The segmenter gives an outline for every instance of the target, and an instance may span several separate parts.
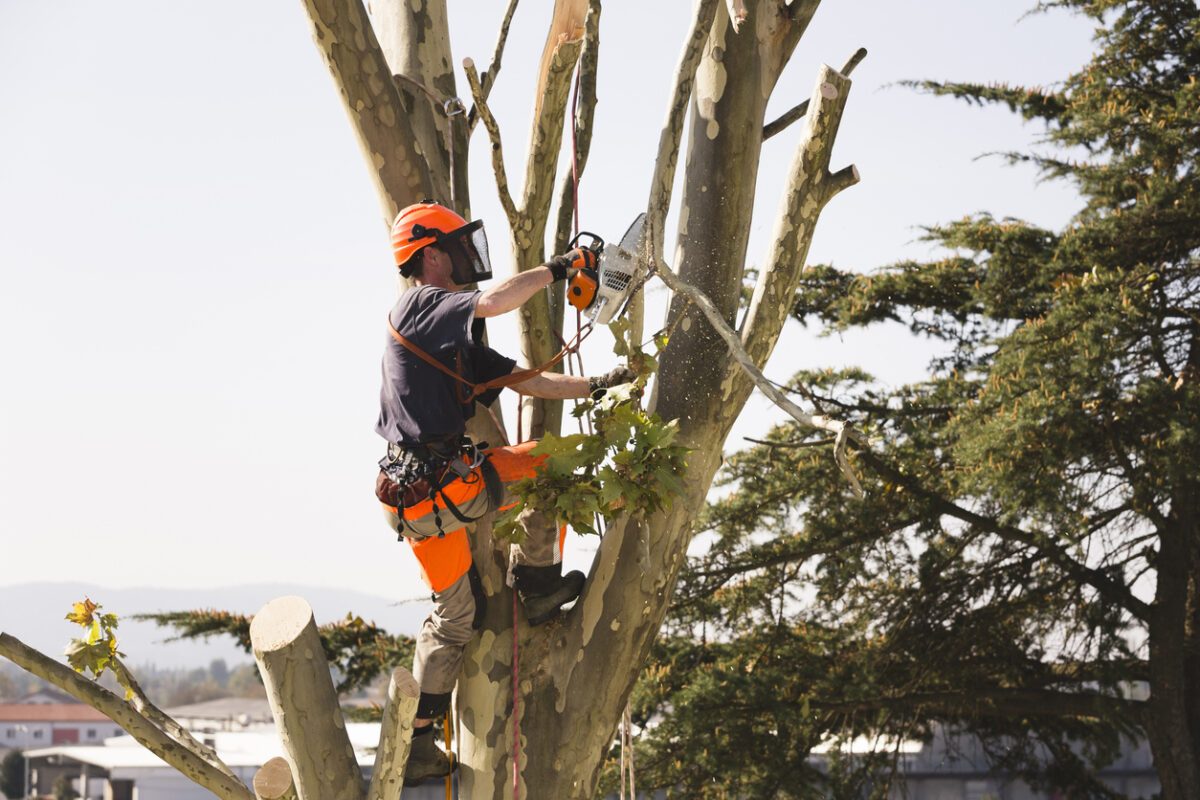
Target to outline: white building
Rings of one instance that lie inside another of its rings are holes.
[[[101,743],[104,739],[124,733],[119,727],[100,712],[82,703],[41,702],[34,701],[0,705],[0,747],[8,749],[24,749],[64,744]]]
[[[63,775],[69,776],[76,791],[89,800],[213,800],[214,795],[188,779],[127,735],[108,739],[95,746],[61,746],[30,750],[31,785],[39,795],[49,795],[54,783]],[[206,743],[211,742],[219,757],[250,787],[255,772],[267,761],[283,754],[278,735],[272,726],[247,731],[219,732],[204,736]],[[346,723],[346,729],[364,775],[369,775],[374,761],[374,748],[378,745],[380,729],[379,723]],[[404,790],[404,800],[433,800],[444,797],[444,785],[438,781]]]

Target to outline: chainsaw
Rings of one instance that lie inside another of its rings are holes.
[[[568,284],[567,293],[568,302],[595,323],[607,325],[623,313],[633,295],[646,280],[648,273],[638,254],[646,218],[644,212],[634,220],[618,244],[607,243],[594,233],[582,231],[568,244],[574,257],[571,266],[577,270]]]

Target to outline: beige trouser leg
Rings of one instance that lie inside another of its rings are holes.
[[[416,642],[414,674],[424,694],[444,694],[452,691],[463,661],[463,649],[474,634],[473,622],[476,611],[476,603],[472,592],[468,575],[464,575],[447,589],[433,595],[435,606],[430,616],[424,621]]]

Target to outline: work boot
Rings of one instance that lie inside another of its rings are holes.
[[[514,580],[530,626],[535,626],[545,623],[557,615],[562,606],[576,599],[581,592],[586,579],[582,572],[572,571],[565,575],[561,575],[561,564],[544,566],[520,565],[514,566]]]
[[[457,765],[452,759],[437,746],[434,734],[430,733],[412,737],[412,746],[405,770],[403,782],[405,786],[416,786],[429,779],[442,778],[450,774]]]

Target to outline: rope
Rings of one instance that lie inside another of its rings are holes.
[[[620,763],[625,764],[625,748],[629,747],[629,800],[637,800],[637,783],[634,779],[634,721],[629,713],[629,704],[626,703],[623,718],[624,735],[620,741]],[[621,793],[625,793],[625,779],[623,775],[620,786]]]
[[[513,800],[519,800],[520,752],[519,690],[519,652],[517,623],[518,613],[518,599],[515,587],[512,593],[513,599],[513,625],[512,629],[513,635],[512,681],[513,697],[513,766],[512,770],[513,778]]]
[[[450,709],[445,712],[444,725],[444,731],[446,750],[447,755],[451,758],[452,767],[456,760],[457,760],[452,748],[453,737],[452,734],[452,722]],[[452,800],[453,769],[445,776],[445,800]]]
[[[512,765],[513,787],[512,800],[519,800],[520,782],[520,704],[519,638],[517,626],[518,614],[518,595],[514,585],[512,593],[513,601],[512,631],[513,641],[512,675],[513,717],[513,756]],[[574,235],[578,236],[579,226],[577,132],[577,116],[580,73],[577,67],[573,91],[571,133],[572,153],[572,182]],[[560,335],[556,334],[566,355],[569,373],[573,374],[572,355],[579,362],[580,376],[584,374],[580,346],[592,329],[592,324],[583,325],[581,315],[577,308],[577,331],[570,345]],[[517,443],[523,442],[522,406],[525,395],[519,395],[517,407]],[[590,433],[591,423],[589,415],[588,426]]]

